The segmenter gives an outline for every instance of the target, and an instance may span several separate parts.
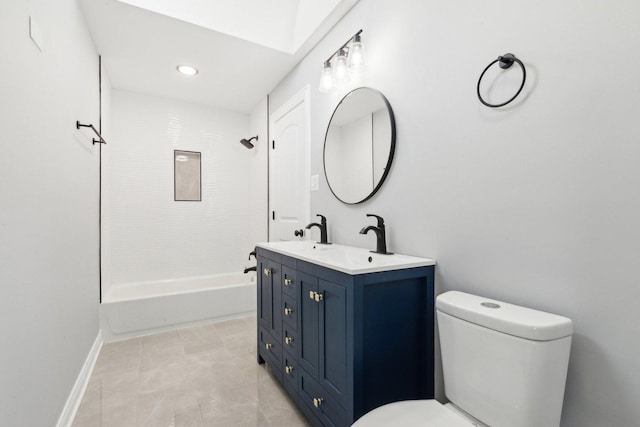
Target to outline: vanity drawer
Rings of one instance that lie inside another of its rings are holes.
[[[283,341],[282,346],[292,354],[297,354],[297,344],[298,338],[296,329],[290,326],[286,322],[283,325]]]
[[[282,382],[282,345],[270,335],[264,328],[260,327],[259,330],[258,352],[269,366],[276,377]]]
[[[290,296],[290,297],[295,299],[298,286],[296,278],[296,270],[289,267],[282,265],[282,290],[285,294]]]
[[[283,351],[283,363],[282,367],[283,375],[283,384],[287,385],[288,382],[289,388],[293,389],[294,393],[297,393],[297,385],[298,367],[297,362],[295,357],[291,355],[288,351]]]
[[[338,427],[350,425],[347,422],[346,410],[310,376],[305,370],[301,368],[298,373],[298,383],[299,395],[301,399],[309,408],[321,421],[324,426],[334,426]]]
[[[297,329],[297,312],[298,312],[296,303],[294,298],[290,297],[286,295],[283,295],[283,320],[289,324],[292,328]]]

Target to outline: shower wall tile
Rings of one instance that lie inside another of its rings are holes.
[[[251,246],[248,227],[249,220],[250,152],[238,142],[249,135],[249,115],[210,107],[113,89],[111,101],[111,137],[109,146],[103,150],[103,253],[104,259],[103,292],[107,292],[110,285],[216,274],[241,271],[247,264],[247,248]],[[173,150],[197,151],[202,153],[202,202],[174,201],[174,179]]]
[[[251,112],[249,122],[249,135],[259,137],[254,149],[251,150],[250,157],[250,162],[249,177],[250,183],[248,196],[250,208],[249,213],[249,225],[248,225],[250,241],[250,249],[254,248],[256,242],[267,241],[269,215],[268,208],[268,154],[269,140],[267,130],[267,113],[268,109],[266,96]]]

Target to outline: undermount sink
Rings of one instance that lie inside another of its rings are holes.
[[[373,253],[366,249],[336,244],[320,244],[313,241],[294,241],[258,243],[257,246],[288,256],[353,275],[434,265],[436,260],[399,254],[386,255]]]

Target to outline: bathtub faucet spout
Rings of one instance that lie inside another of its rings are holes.
[[[248,267],[244,269],[244,274],[246,274],[251,271],[256,271],[257,266],[252,266],[254,267]]]

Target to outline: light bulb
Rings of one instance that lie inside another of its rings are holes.
[[[181,73],[188,76],[193,76],[198,74],[198,69],[192,66],[188,65],[179,65],[175,68]]]
[[[332,92],[335,87],[333,79],[332,70],[330,61],[325,61],[323,69],[321,75],[319,87],[319,91],[322,93],[328,93]]]
[[[344,49],[340,49],[336,61],[334,75],[336,82],[340,84],[349,82],[350,80],[347,67],[347,58],[346,53]]]
[[[348,61],[348,70],[353,73],[358,73],[362,72],[366,70],[365,60],[365,56],[364,47],[361,41],[360,34],[354,36],[354,40],[349,50]]]

